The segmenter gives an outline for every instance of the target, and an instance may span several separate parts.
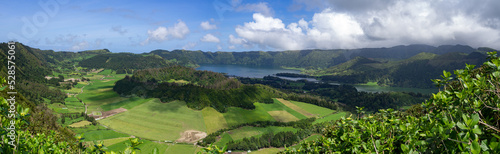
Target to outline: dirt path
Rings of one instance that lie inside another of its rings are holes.
[[[114,115],[119,113],[127,111],[127,109],[123,108],[119,108],[117,109],[111,110],[109,111],[101,112],[101,115],[95,115],[91,114],[88,116],[91,116],[95,118],[96,120],[100,120]]]

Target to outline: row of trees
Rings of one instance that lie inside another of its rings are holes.
[[[290,146],[298,143],[302,140],[306,138],[312,134],[309,130],[304,130],[300,129],[302,130],[297,130],[297,132],[292,132],[290,131],[286,132],[270,133],[266,133],[259,137],[255,137],[255,136],[248,138],[243,138],[242,140],[236,141],[230,141],[227,145],[227,149],[232,150],[255,150],[263,148],[275,147],[279,148],[280,147]]]
[[[24,81],[24,82],[19,83],[18,82],[17,87],[22,94],[28,99],[36,104],[39,104],[44,102],[43,98],[49,99],[52,103],[58,103],[65,104],[64,100],[67,98],[66,94],[59,89],[55,88],[51,88],[44,84],[33,82],[28,81]]]
[[[216,142],[217,138],[219,138],[221,134],[225,132],[243,127],[247,126],[256,127],[266,127],[273,126],[286,127],[290,127],[302,129],[310,129],[312,125],[312,122],[316,121],[315,120],[315,118],[310,118],[306,119],[302,119],[297,121],[286,122],[272,121],[257,121],[255,122],[238,124],[238,125],[229,126],[229,128],[221,129],[213,133],[207,135],[204,139],[199,141],[197,144],[202,146],[206,146]]]
[[[207,71],[201,71],[190,68],[185,67],[181,66],[175,65],[167,67],[147,69],[135,71],[131,79],[136,82],[142,82],[159,83],[168,82],[171,80],[184,80],[196,85],[206,88],[213,89],[228,89],[239,88],[242,84],[236,80],[228,77],[224,76],[224,74]]]

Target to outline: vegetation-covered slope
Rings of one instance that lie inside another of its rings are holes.
[[[100,54],[87,59],[83,60],[79,63],[80,66],[90,68],[103,68],[115,70],[121,72],[125,72],[125,70],[134,70],[150,68],[156,68],[170,66],[165,60],[160,57],[151,55],[144,55],[128,53],[110,53],[108,54]],[[127,72],[130,73],[132,72]]]
[[[260,85],[243,85],[237,80],[225,77],[222,74],[205,71],[197,71],[193,69],[179,66],[173,66],[159,69],[148,69],[135,72],[132,77],[127,77],[117,82],[112,89],[122,96],[139,96],[160,98],[162,102],[167,102],[175,100],[180,100],[185,101],[189,108],[202,109],[209,106],[220,112],[226,112],[227,108],[233,106],[248,109],[255,109],[254,102],[272,102],[271,97],[278,97],[281,93],[271,88]],[[188,83],[176,83],[175,80],[184,80]],[[207,80],[199,80],[202,78]]]
[[[429,153],[458,153],[462,152],[479,153],[498,153],[500,149],[500,124],[498,120],[500,116],[500,60],[494,52],[490,54],[492,58],[479,68],[475,70],[473,65],[468,65],[462,70],[453,71],[457,78],[452,77],[450,72],[443,71],[442,79],[434,80],[437,84],[444,85],[444,89],[436,94],[420,106],[415,106],[405,113],[398,112],[391,109],[382,110],[378,113],[366,115],[361,109],[357,117],[349,117],[335,122],[326,128],[321,139],[303,144],[299,149],[288,149],[283,153],[331,153],[335,152],[346,153]]]
[[[332,81],[348,83],[356,83],[377,82],[381,85],[400,87],[425,88],[432,88],[434,86],[430,80],[438,77],[442,70],[450,71],[456,69],[464,67],[466,63],[469,64],[478,65],[486,61],[486,56],[478,52],[473,52],[468,54],[457,52],[452,52],[441,55],[438,55],[430,53],[420,53],[407,59],[398,61],[389,61],[381,62],[361,57],[357,57],[346,62],[329,68],[313,72],[313,74],[320,75],[323,81]]]

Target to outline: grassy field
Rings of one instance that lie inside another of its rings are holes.
[[[290,127],[278,127],[274,126],[266,127],[254,127],[246,126],[230,131],[230,133],[229,133],[232,140],[240,140],[246,137],[250,137],[254,136],[258,137],[262,135],[263,134],[272,132],[275,133],[280,132],[291,131],[296,132],[297,130],[296,128]]]
[[[274,154],[278,153],[285,148],[266,148],[264,149],[260,149],[256,151],[251,151],[252,154]]]
[[[97,141],[97,143],[100,143],[100,141],[103,141],[103,145],[108,146],[116,144],[121,142],[128,141],[129,139],[129,137],[119,137],[121,138],[116,138],[101,140]],[[94,142],[92,141],[86,141],[88,142],[84,142],[88,145],[93,146],[94,144]]]
[[[269,113],[276,121],[285,122],[295,121],[300,120],[288,112],[286,111],[268,111],[268,115]]]
[[[107,111],[120,108],[131,109],[136,106],[141,104],[145,102],[153,100],[153,98],[148,99],[144,99],[139,97],[133,97],[131,98],[116,102],[100,106],[103,111]]]
[[[83,136],[85,141],[103,140],[107,139],[118,138],[125,137],[129,137],[130,135],[125,134],[116,132],[112,130],[97,130],[93,131],[85,132]]]
[[[212,133],[220,129],[227,128],[228,128],[228,125],[222,113],[220,113],[211,107],[206,107],[201,111],[203,116],[204,121],[207,129],[207,134]]]
[[[176,145],[169,146],[165,151],[166,154],[193,154],[197,152],[199,150],[197,146],[191,145],[180,144],[176,144]]]
[[[175,140],[179,138],[181,133],[187,130],[196,130],[204,132],[206,131],[205,125],[201,111],[197,111],[187,108],[184,102],[176,101],[166,103],[162,103],[156,98],[135,107],[125,112],[100,120],[99,122],[115,130],[129,134],[132,134],[139,137],[154,140]]]
[[[311,104],[301,102],[293,101],[288,101],[294,104],[304,110],[308,112],[313,114],[318,117],[322,117],[330,114],[336,111],[326,108],[318,106]]]
[[[48,107],[53,110],[57,113],[80,113],[85,111],[85,108],[83,104],[78,101],[79,100],[74,97],[69,97],[65,99],[65,104],[53,103],[55,104],[48,104]]]
[[[328,115],[322,118],[318,119],[315,119],[317,120],[312,123],[314,124],[328,121],[337,120],[346,115],[348,113],[344,112],[339,112],[337,113]]]
[[[298,112],[303,115],[307,116],[308,117],[313,117],[314,115],[305,110],[294,104],[286,100],[279,98],[275,99],[277,100],[286,106]]]
[[[135,151],[139,154],[150,154],[156,148],[158,149],[159,153],[166,153],[167,148],[169,148],[173,145],[168,145],[164,143],[158,143],[147,140],[140,140],[140,142],[144,142],[137,147],[141,150],[139,150]],[[109,145],[103,144],[107,146],[109,152],[110,151],[122,151],[127,147],[126,144],[126,143],[130,144],[130,141],[128,140],[124,140],[126,141],[119,142],[112,145]]]
[[[87,121],[81,121],[79,122],[74,123],[68,126],[72,127],[83,127],[91,124],[91,122]]]
[[[244,123],[259,121],[275,121],[273,117],[267,113],[267,110],[263,107],[263,103],[255,103],[253,104],[257,107],[253,110],[248,110],[240,108],[234,107],[230,107],[228,108],[228,112],[224,113],[223,112],[224,119],[225,118],[228,125],[231,126],[239,124]]]
[[[298,119],[303,119],[307,118],[306,116],[287,106],[279,101],[275,99],[273,99],[274,101],[274,103],[268,104],[261,104],[266,111],[283,111],[287,112],[292,115]]]
[[[228,135],[227,131],[225,134],[224,132],[221,136],[221,139],[215,143],[213,144],[218,146],[220,147],[223,147],[228,143],[233,140],[230,135],[229,133]]]

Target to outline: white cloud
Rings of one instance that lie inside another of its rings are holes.
[[[222,46],[218,45],[217,46],[217,50],[222,50],[223,49]]]
[[[333,12],[328,9],[320,13],[315,14],[312,21],[308,23],[302,19],[297,23],[291,23],[286,26],[279,18],[267,17],[257,13],[253,15],[254,22],[245,23],[243,26],[238,26],[235,30],[238,35],[244,39],[252,43],[277,49],[284,49],[286,50],[312,48],[332,48],[339,47],[346,48],[355,47],[355,40],[363,34],[363,32],[359,24],[347,15]],[[312,27],[308,28],[310,23]]]
[[[182,48],[186,50],[191,49],[197,45],[198,44],[194,42],[190,42],[188,43],[182,47]]]
[[[427,44],[432,45],[455,44],[461,44],[470,45],[474,47],[485,46],[496,48],[500,48],[500,27],[494,25],[500,25],[500,20],[490,20],[484,21],[475,14],[459,10],[445,11],[441,9],[445,6],[445,2],[450,2],[445,0],[439,4],[431,3],[434,1],[398,1],[390,3],[383,10],[376,7],[368,8],[371,11],[351,13],[347,11],[341,11],[328,8],[320,12],[314,14],[311,20],[307,21],[303,19],[296,22],[285,24],[281,19],[268,16],[258,13],[253,14],[253,21],[236,26],[235,31],[238,36],[230,36],[229,40],[232,45],[242,44],[243,40],[248,44],[253,45],[257,45],[262,48],[268,47],[280,50],[311,49],[316,48],[324,49],[341,48],[384,47],[406,44]]]
[[[218,38],[215,36],[211,34],[207,34],[202,38],[201,39],[202,42],[207,42],[218,43],[220,42],[219,38]]]
[[[217,26],[214,24],[210,24],[210,22],[208,21],[203,21],[205,22],[201,22],[200,26],[205,30],[208,30],[217,29]]]
[[[246,40],[242,38],[238,38],[232,35],[229,35],[229,43],[233,45],[228,48],[233,49],[237,48],[236,47],[235,45],[240,45],[244,47],[245,48],[250,48],[252,47],[251,43]]]
[[[235,8],[235,11],[241,12],[244,11],[251,12],[255,12],[260,13],[266,16],[271,16],[275,13],[274,12],[272,8],[268,6],[268,3],[262,2],[258,3],[252,4],[247,4],[239,5],[239,6]]]
[[[140,44],[145,45],[151,42],[152,41],[160,42],[171,39],[171,38],[180,39],[184,39],[186,35],[190,33],[190,31],[186,24],[183,21],[179,20],[174,26],[170,27],[165,27],[161,26],[154,30],[148,30],[148,38]]]
[[[83,50],[87,48],[88,46],[89,48],[89,43],[87,41],[84,41],[77,43],[72,46],[71,49],[71,50],[76,51]]]

